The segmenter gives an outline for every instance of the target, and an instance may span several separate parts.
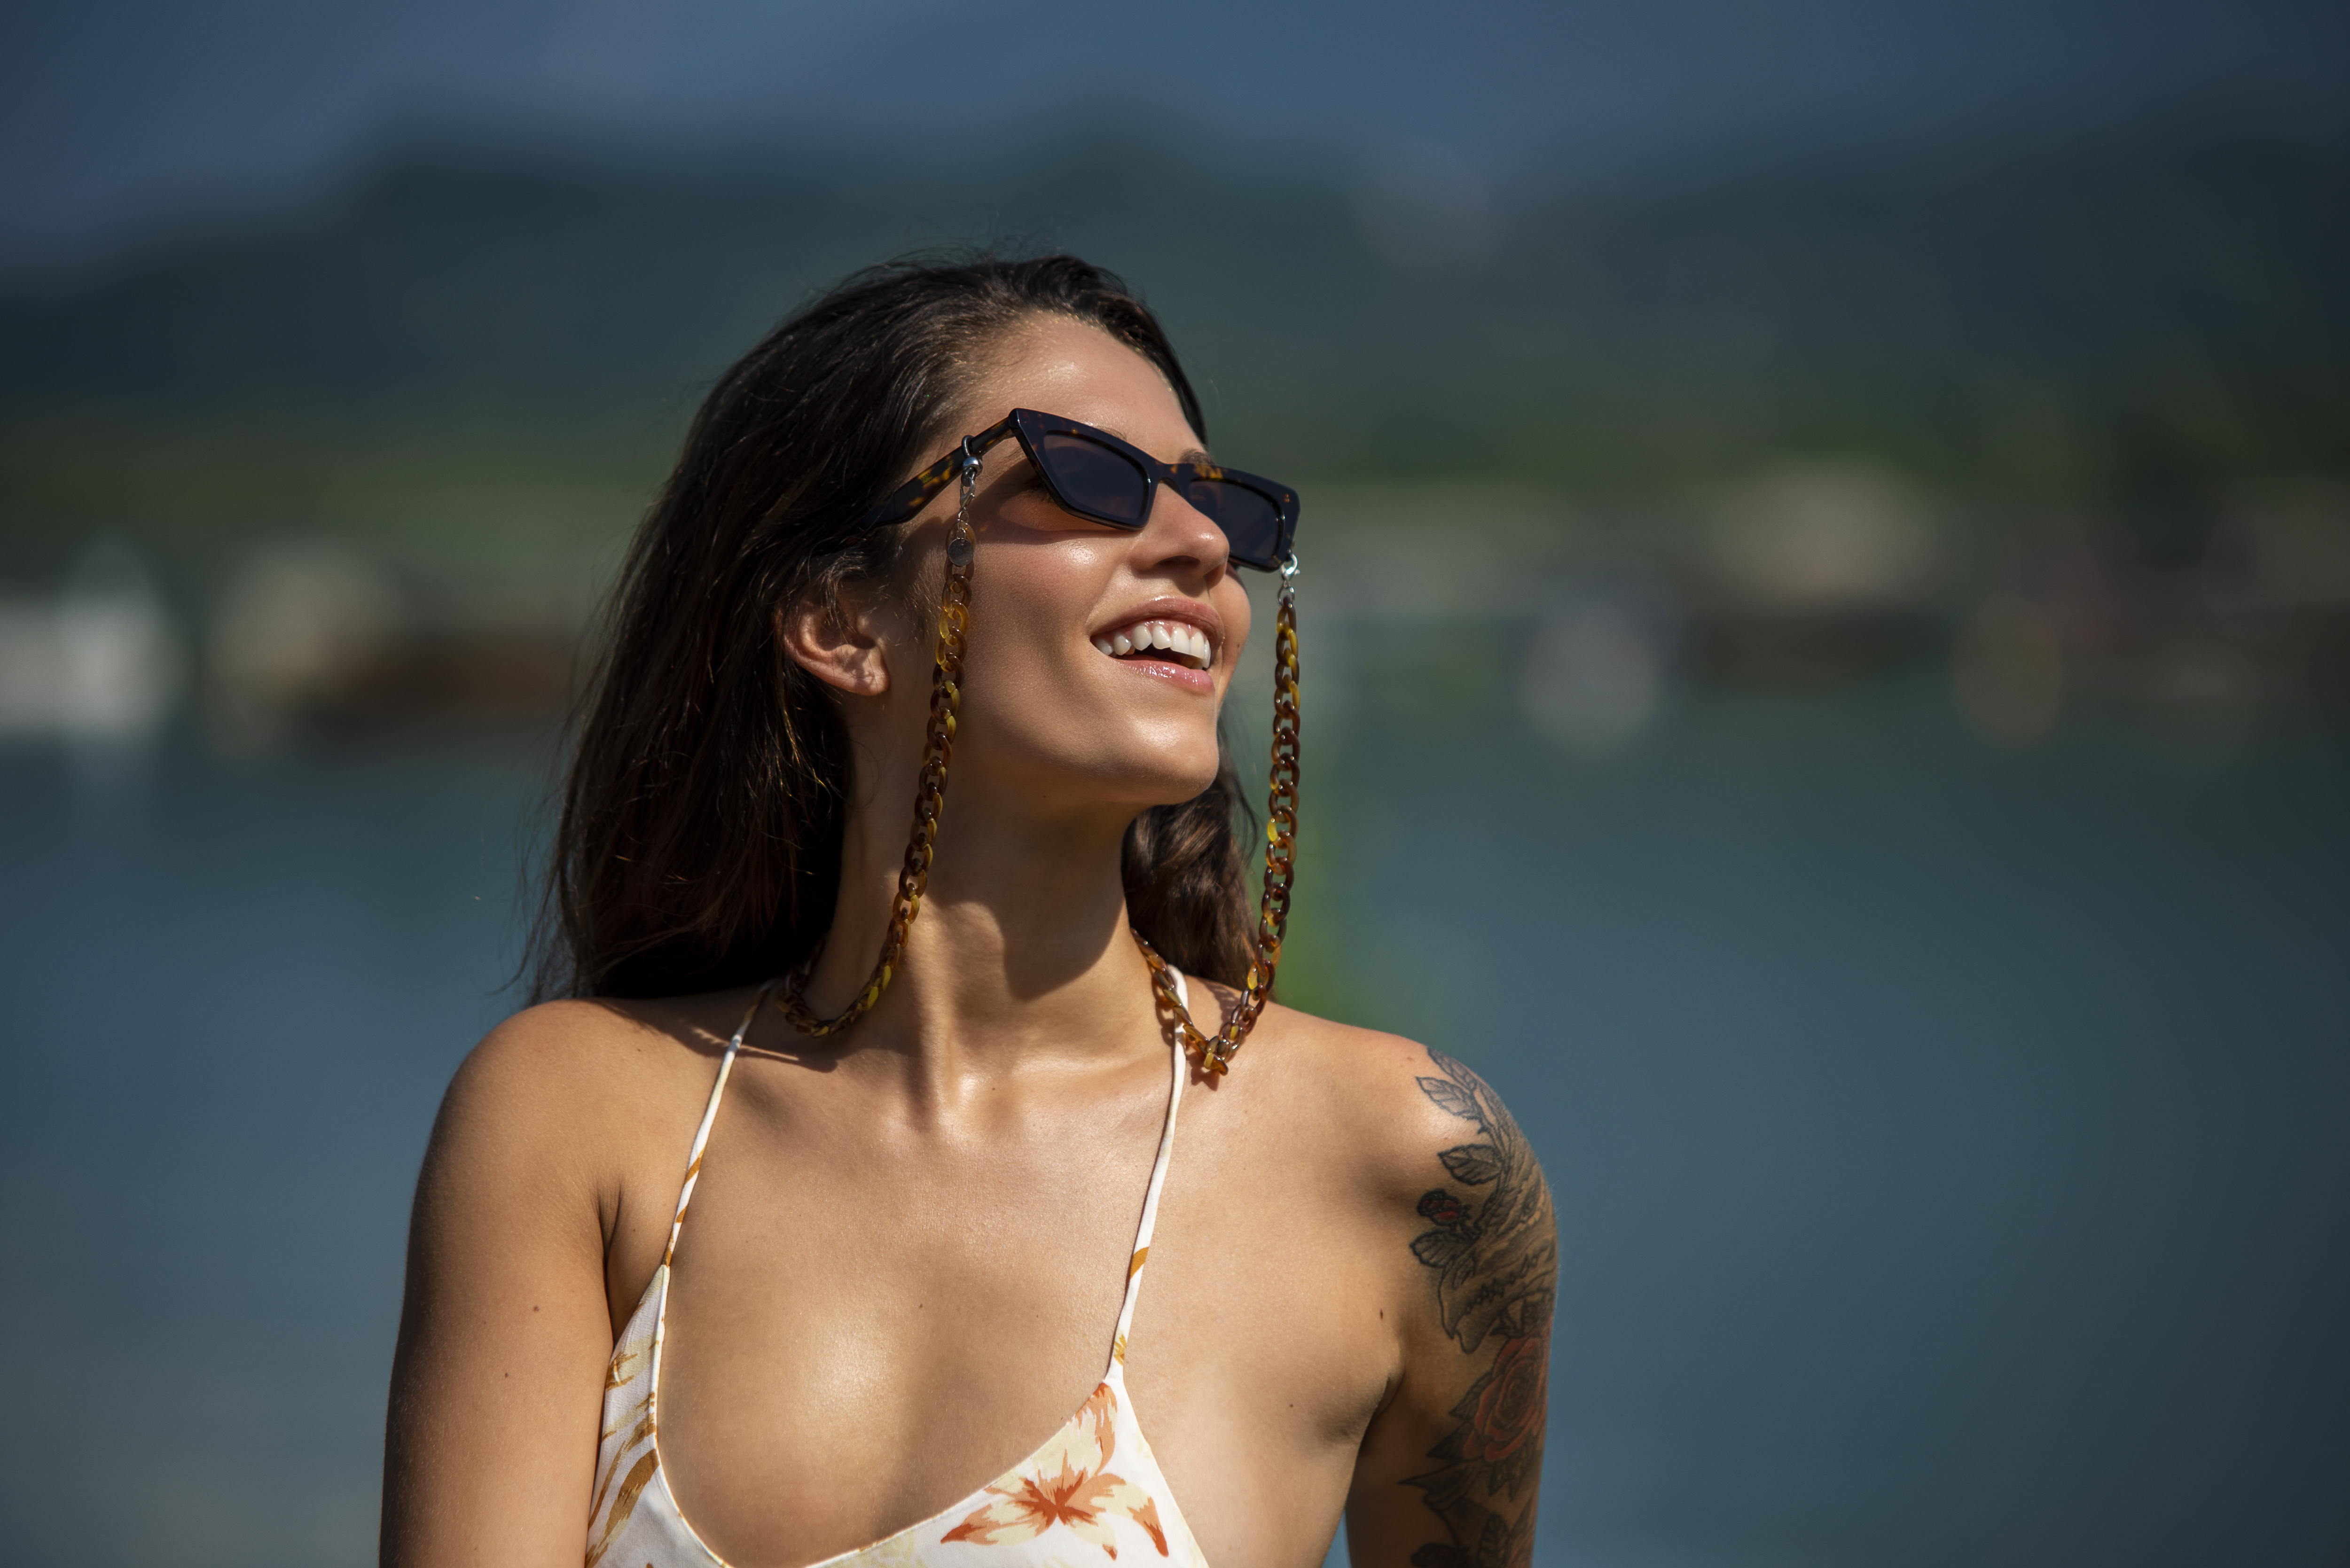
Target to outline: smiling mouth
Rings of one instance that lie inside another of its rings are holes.
[[[1181,621],[1145,620],[1093,638],[1093,646],[1105,655],[1120,659],[1159,659],[1197,670],[1207,670],[1213,665],[1213,644],[1205,632]]]

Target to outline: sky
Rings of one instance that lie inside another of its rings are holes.
[[[2193,113],[2340,119],[2350,98],[2350,6],[2311,0],[1521,0],[1435,7],[1419,0],[1200,0],[1067,7],[982,7],[934,0],[407,0],[396,5],[315,0],[9,0],[0,9],[0,275],[78,265],[187,224],[325,187],[400,144],[453,135],[659,151],[712,146],[833,155],[879,148],[958,159],[1016,145],[1020,133],[1112,116],[1230,146],[1357,159],[1438,156],[1493,164],[1534,161],[1598,180],[1690,161],[2059,129],[2092,131]]]

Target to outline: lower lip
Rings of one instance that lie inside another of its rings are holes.
[[[1111,659],[1114,664],[1200,694],[1213,695],[1212,671],[1167,660],[1127,657]]]

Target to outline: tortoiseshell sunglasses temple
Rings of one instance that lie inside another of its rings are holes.
[[[857,524],[859,533],[907,522],[920,512],[931,500],[1003,439],[1015,433],[1014,422],[1008,418],[993,427],[969,437],[940,461],[916,474],[870,510]]]

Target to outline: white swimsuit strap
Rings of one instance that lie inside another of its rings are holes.
[[[671,1264],[685,1217],[696,1186],[706,1145],[733,1064],[754,1021],[776,983],[772,981],[761,988],[725,1047],[711,1094],[691,1143],[689,1158],[662,1262],[663,1268]]]
[[[1171,1046],[1171,1080],[1162,1135],[1147,1189],[1140,1220],[1129,1260],[1128,1279],[1116,1332],[1108,1377],[1120,1378],[1144,1268],[1154,1231],[1157,1211],[1174,1143],[1179,1106],[1189,1064],[1179,1039]],[[1183,974],[1170,968],[1178,1000],[1189,1009],[1188,990]]]

